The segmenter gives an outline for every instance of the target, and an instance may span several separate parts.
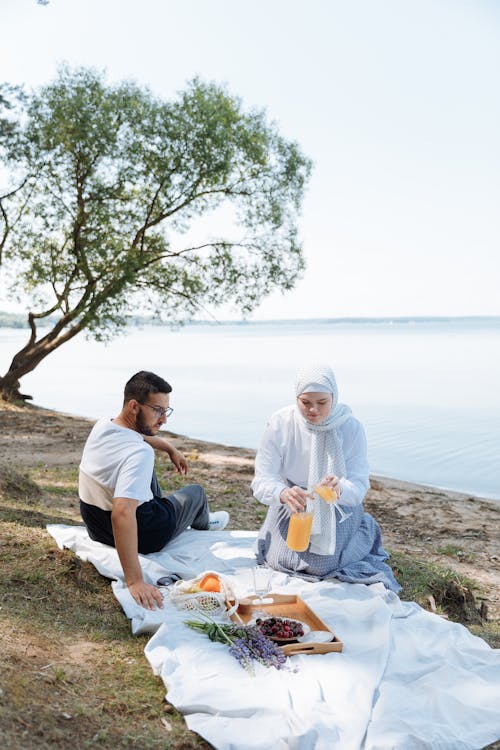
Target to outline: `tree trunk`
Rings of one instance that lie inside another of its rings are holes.
[[[19,389],[20,387],[20,381],[9,371],[4,377],[0,377],[0,391],[1,397],[4,401],[13,402],[32,399],[32,396],[20,393]]]
[[[20,393],[20,378],[33,370],[39,363],[49,352],[49,350],[42,354],[38,350],[38,345],[32,346],[28,345],[14,356],[7,372],[3,377],[0,377],[0,391],[3,400],[13,402],[19,400],[31,400],[32,396]]]
[[[18,352],[14,355],[8,371],[4,376],[0,376],[0,395],[3,400],[13,402],[20,400],[31,400],[33,396],[23,394],[19,391],[21,378],[35,369],[40,362],[54,350],[78,333],[81,329],[81,325],[76,325],[61,336],[56,335],[55,328],[37,342],[32,334],[27,344]]]

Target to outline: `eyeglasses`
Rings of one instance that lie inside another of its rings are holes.
[[[142,405],[146,406],[150,408],[154,411],[157,418],[162,418],[164,415],[167,419],[173,412],[173,408],[168,406],[165,410],[161,407],[142,402],[138,402]]]

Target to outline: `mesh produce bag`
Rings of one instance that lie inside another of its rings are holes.
[[[170,588],[170,600],[177,609],[194,612],[200,612],[211,616],[225,614],[229,616],[235,612],[239,603],[229,582],[221,574],[210,571],[205,571],[193,579],[178,581]],[[208,576],[214,576],[220,582],[220,592],[200,590],[199,584]]]

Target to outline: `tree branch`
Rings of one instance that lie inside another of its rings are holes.
[[[30,312],[28,315],[28,320],[31,331],[30,338],[25,348],[27,348],[33,345],[36,340],[36,325],[34,321],[35,316]]]
[[[155,193],[152,200],[147,212],[145,222],[143,226],[145,230],[140,232],[140,237],[141,237],[139,245],[141,254],[142,254],[144,250],[144,246],[146,230],[156,202],[165,183],[165,180],[161,180]]]
[[[28,181],[34,175],[28,174],[20,185],[16,188],[8,193],[4,194],[5,195],[0,196],[0,202],[11,197],[21,190]]]
[[[240,196],[248,196],[252,194],[250,190],[243,190],[239,191],[235,189],[237,185],[245,181],[243,178],[238,179],[229,186],[220,186],[213,189],[196,192],[199,185],[207,176],[203,173],[198,175],[190,190],[183,201],[178,205],[170,210],[161,212],[156,216],[154,220],[149,220],[152,214],[153,207],[159,195],[162,185],[159,186],[148,209],[144,223],[137,232],[132,243],[133,247],[140,243],[141,251],[144,243],[144,237],[147,230],[157,225],[166,219],[169,218],[197,200],[206,196],[213,195]]]

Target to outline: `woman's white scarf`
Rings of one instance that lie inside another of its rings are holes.
[[[299,420],[311,434],[311,448],[307,488],[310,493],[314,485],[318,484],[327,474],[334,474],[338,477],[345,477],[346,469],[341,434],[339,428],[351,415],[351,409],[346,405],[338,403],[338,391],[334,374],[329,366],[315,365],[303,369],[298,373],[296,381],[296,397],[306,392],[324,392],[332,395],[332,404],[329,416],[319,424],[310,423],[297,411]],[[336,545],[336,516],[334,504],[323,502],[316,494],[313,503],[313,523],[309,550],[316,554],[334,554]]]

